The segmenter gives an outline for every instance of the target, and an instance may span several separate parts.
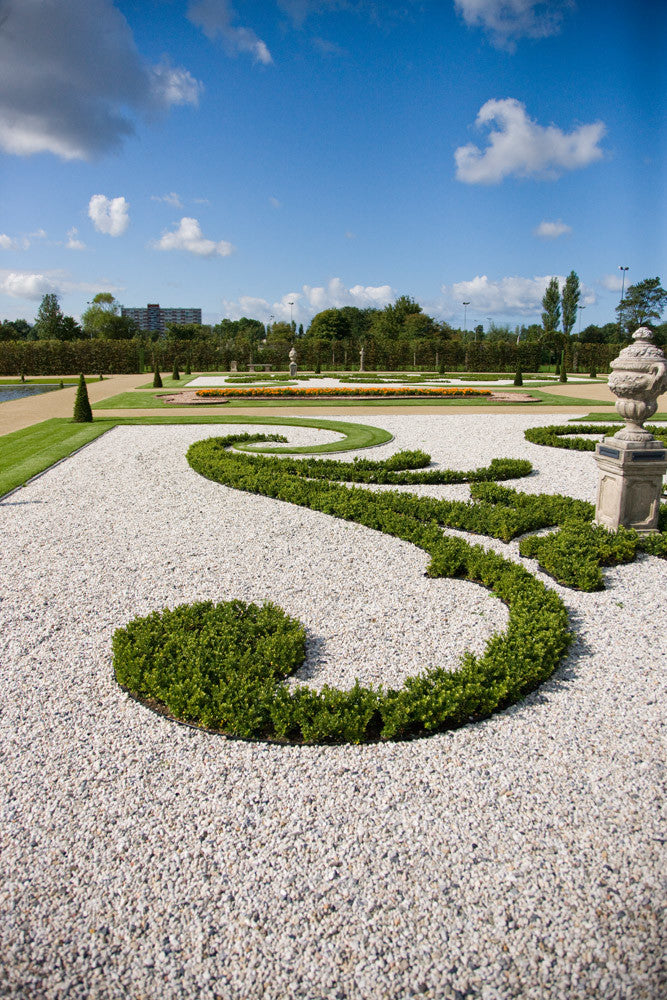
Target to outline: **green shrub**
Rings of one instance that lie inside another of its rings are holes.
[[[75,401],[73,415],[73,422],[93,422],[92,410],[90,404],[84,375],[80,374]]]
[[[521,368],[522,367],[518,367],[514,379],[514,383],[513,381],[514,386],[523,386],[523,378]]]
[[[163,385],[159,369],[159,365],[157,359],[154,362],[154,367],[153,388],[162,388]]]
[[[180,380],[180,376],[177,359],[174,359],[172,374],[172,379],[176,381]]]

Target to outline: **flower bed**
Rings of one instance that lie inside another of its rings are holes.
[[[379,397],[434,397],[443,398],[489,397],[493,394],[488,390],[457,387],[395,387],[391,386],[355,388],[341,387],[329,387],[292,388],[269,386],[243,389],[227,387],[223,389],[203,389],[197,391],[197,397],[205,399],[214,399],[218,397],[233,398],[270,397],[303,397],[307,398],[338,397],[374,398]]]

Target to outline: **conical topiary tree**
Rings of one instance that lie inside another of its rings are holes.
[[[565,355],[564,350],[561,358],[560,367],[559,380],[562,384],[567,382]]]
[[[522,366],[518,365],[516,371],[513,384],[516,386],[523,386],[523,380],[521,367]]]
[[[173,380],[180,380],[180,376],[177,359],[175,357],[173,366],[172,377]]]
[[[589,376],[592,379],[597,378],[597,373],[596,366],[592,365],[590,369]]]
[[[75,402],[73,416],[73,422],[93,422],[93,417],[88,395],[85,379],[83,373],[80,375]]]
[[[189,357],[186,360],[185,370],[184,368],[184,370],[186,375],[191,375],[191,363]]]
[[[163,386],[158,364],[157,357],[154,361],[154,369],[153,388],[162,388]]]

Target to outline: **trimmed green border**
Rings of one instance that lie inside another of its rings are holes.
[[[387,443],[394,437],[382,428],[333,420],[292,417],[280,417],[231,415],[171,416],[154,415],[143,417],[96,418],[92,423],[78,424],[67,418],[52,418],[27,428],[0,436],[0,498],[33,478],[116,426],[195,424],[221,425],[236,424],[299,426],[331,431],[342,434],[342,440],[318,445],[297,447],[277,447],[268,450],[293,454],[318,454],[335,453],[368,448]]]

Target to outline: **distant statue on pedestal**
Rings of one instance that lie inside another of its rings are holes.
[[[290,378],[296,378],[298,370],[297,363],[297,353],[294,347],[292,347],[289,353],[289,370]]]
[[[365,369],[365,346],[362,345],[360,352],[360,366],[359,371],[364,373]]]

